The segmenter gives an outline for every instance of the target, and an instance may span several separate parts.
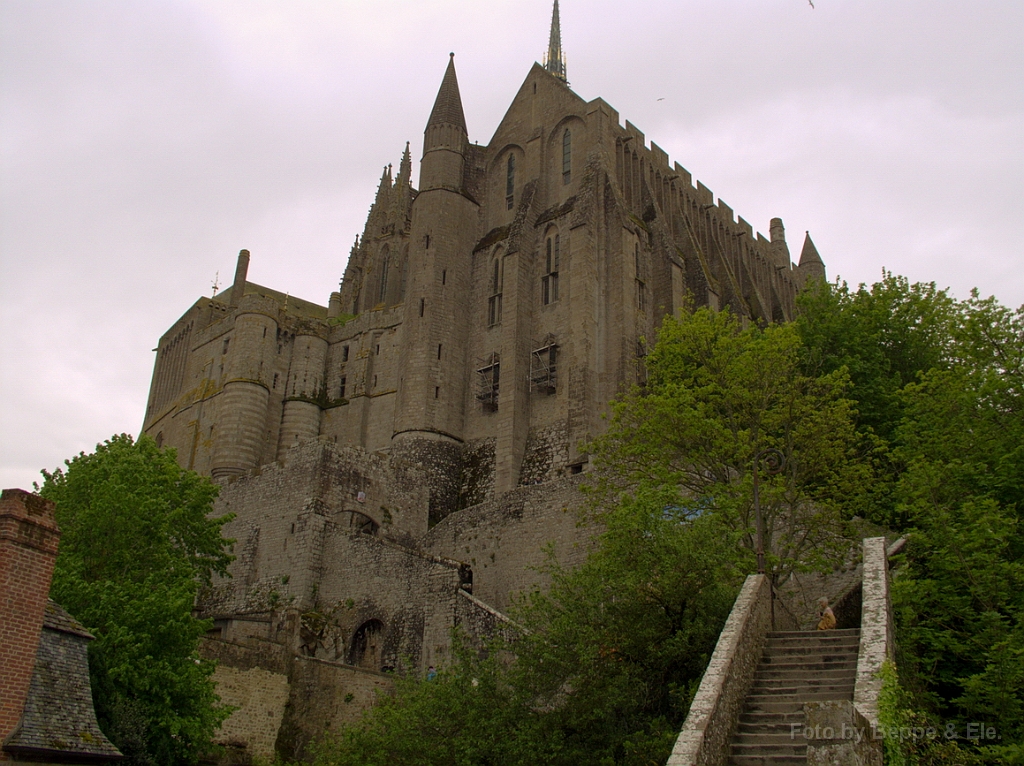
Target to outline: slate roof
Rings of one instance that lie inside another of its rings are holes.
[[[463,108],[454,65],[454,54],[451,54],[449,62],[427,124],[428,127],[447,124],[456,126],[467,132]]]
[[[105,763],[123,758],[121,754],[99,729],[93,706],[87,659],[87,641],[93,638],[78,621],[51,600],[47,606],[36,659],[36,663],[21,721],[3,745],[3,749],[12,754],[47,758],[51,763]]]

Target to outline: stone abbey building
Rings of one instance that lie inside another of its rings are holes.
[[[426,125],[418,184],[414,184],[408,145],[395,174],[386,168],[362,235],[352,249],[339,291],[322,306],[246,281],[249,252],[240,252],[233,285],[215,297],[199,299],[160,339],[144,429],[162,445],[175,447],[180,462],[223,485],[217,510],[237,514],[225,532],[236,540],[232,579],[214,585],[199,607],[215,620],[224,651],[239,673],[257,666],[239,656],[254,645],[370,671],[410,665],[421,669],[444,662],[453,626],[473,632],[494,629],[514,592],[535,585],[548,541],[565,562],[584,554],[572,509],[589,458],[581,446],[602,429],[601,413],[620,391],[643,380],[645,350],[663,318],[686,305],[724,307],[757,323],[792,319],[795,297],[805,280],[824,277],[824,266],[809,238],[793,266],[780,219],[772,219],[766,239],[678,164],[600,98],[586,102],[569,88],[561,49],[556,0],[546,63],[533,65],[488,145],[470,144],[452,54]],[[279,693],[287,697],[296,675],[270,663],[288,681]]]

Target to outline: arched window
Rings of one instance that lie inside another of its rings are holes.
[[[506,199],[507,209],[511,210],[514,205],[515,175],[515,155],[510,152],[507,162],[506,189]]]
[[[387,288],[389,265],[389,253],[386,246],[382,252],[379,282],[378,299],[378,303],[385,303],[387,298]]]
[[[563,184],[568,184],[571,179],[571,132],[567,127],[564,131],[562,139],[562,170]]]

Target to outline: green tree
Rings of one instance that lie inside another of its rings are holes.
[[[816,375],[846,369],[852,385],[851,396],[857,400],[857,426],[891,442],[902,417],[904,403],[900,395],[903,388],[928,370],[945,367],[951,357],[951,332],[957,312],[955,300],[933,283],[911,283],[904,277],[884,271],[882,280],[869,286],[862,284],[854,291],[845,282],[815,283],[798,297],[800,312],[795,323],[804,347],[804,369],[807,374]]]
[[[951,330],[949,364],[926,372],[901,391],[904,416],[897,431],[897,456],[906,465],[896,492],[910,535],[905,571],[894,585],[894,601],[907,681],[931,710],[962,728],[971,722],[983,721],[998,728],[1003,747],[1016,746],[1018,761],[1003,753],[994,762],[1018,763],[1024,738],[1024,486],[1024,307],[1014,311],[976,295],[958,304]]]
[[[846,373],[843,368],[816,376],[806,374],[801,367],[802,348],[799,335],[792,326],[745,327],[732,313],[701,309],[677,319],[665,319],[655,347],[648,359],[649,385],[626,396],[614,405],[611,428],[593,444],[598,473],[598,503],[613,504],[634,491],[659,496],[667,512],[684,519],[707,513],[739,544],[741,570],[752,571],[755,531],[752,472],[756,455],[775,449],[784,457],[783,471],[772,477],[760,466],[760,496],[770,569],[780,574],[802,566],[827,566],[848,547],[843,520],[861,510],[857,503],[871,483],[870,442],[856,433]]]
[[[90,667],[98,717],[102,728],[133,764],[185,764],[194,763],[229,710],[219,705],[210,676],[214,666],[197,655],[198,640],[209,626],[191,615],[197,588],[214,574],[224,574],[231,557],[220,530],[229,517],[208,518],[218,489],[208,480],[178,466],[172,450],[162,451],[145,435],[135,443],[129,435],[119,435],[66,462],[66,467],[45,475],[40,494],[56,502],[56,516],[62,532],[51,595],[80,620],[97,636],[90,646]]]

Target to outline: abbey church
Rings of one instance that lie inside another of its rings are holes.
[[[198,606],[202,615],[216,620],[210,649],[223,661],[217,677],[225,689],[239,687],[256,668],[277,678],[279,702],[269,702],[262,727],[247,724],[246,702],[226,725],[255,753],[302,745],[276,739],[346,719],[339,697],[367,701],[392,669],[418,672],[445,662],[456,626],[475,636],[501,629],[514,593],[538,585],[546,544],[568,564],[585,555],[586,532],[577,527],[578,486],[589,465],[584,445],[602,430],[601,415],[615,395],[644,380],[646,350],[663,318],[687,305],[725,307],[757,324],[792,319],[796,294],[807,280],[824,278],[824,266],[808,236],[794,266],[780,218],[772,219],[766,239],[638,130],[599,97],[586,102],[569,88],[555,2],[546,63],[532,65],[488,145],[470,144],[452,53],[425,128],[418,182],[414,182],[408,144],[395,172],[385,169],[363,232],[352,249],[340,287],[323,306],[247,281],[248,251],[240,252],[233,284],[214,298],[200,298],[160,339],[144,428],[160,445],[175,448],[180,462],[222,485],[216,511],[235,513],[224,534],[236,539],[232,578],[213,584]],[[307,687],[334,690],[306,712],[320,723],[287,723],[306,704],[294,698],[300,676]]]

